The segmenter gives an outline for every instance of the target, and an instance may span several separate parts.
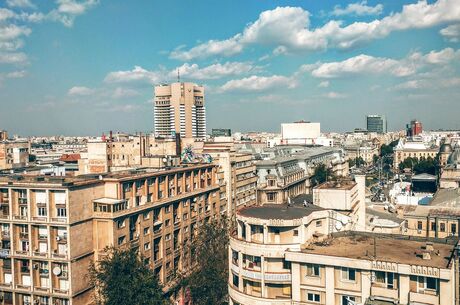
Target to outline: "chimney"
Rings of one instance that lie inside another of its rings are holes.
[[[429,251],[423,251],[422,255],[422,259],[425,260],[429,260],[431,259],[431,255]]]
[[[430,252],[433,251],[434,251],[433,243],[431,242],[426,242],[425,249],[425,250]]]

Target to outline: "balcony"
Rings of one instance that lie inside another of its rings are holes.
[[[27,198],[18,198],[18,201],[20,205],[27,205],[28,201],[27,202]]]
[[[65,217],[54,217],[50,219],[52,220],[52,222],[66,223],[67,222],[67,218]]]
[[[265,272],[264,277],[265,281],[273,282],[276,283],[280,283],[291,282],[291,273],[289,272],[277,272],[275,273]]]
[[[14,215],[13,218],[17,220],[27,220],[27,215]]]
[[[54,252],[53,254],[52,252],[52,257],[55,258],[62,258],[62,259],[66,258],[67,254],[66,253],[62,253]]]
[[[419,293],[410,291],[409,296],[409,302],[412,303],[421,303],[426,304],[439,305],[439,297],[436,295],[432,295],[436,292],[426,291],[425,293],[421,292]]]
[[[66,295],[68,294],[68,290],[66,289],[62,289],[54,288],[53,291],[54,293],[59,294]]]
[[[25,232],[20,232],[19,236],[21,240],[22,239],[27,239],[29,238],[29,234]]]
[[[48,257],[48,253],[47,252],[43,252],[35,251],[33,252],[34,256],[44,257]]]
[[[371,288],[371,297],[377,297],[390,298],[396,300],[398,299],[398,290],[396,289],[391,289],[384,287],[380,287],[373,285]]]
[[[50,289],[46,287],[34,287],[34,291],[39,292],[45,293],[49,293]]]
[[[33,216],[32,219],[33,221],[46,222],[47,220],[47,216]]]

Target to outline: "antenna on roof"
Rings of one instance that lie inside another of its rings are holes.
[[[179,84],[180,82],[180,71],[178,67],[177,72],[177,77]]]

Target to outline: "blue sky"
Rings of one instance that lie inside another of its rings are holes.
[[[73,0],[41,1],[35,0],[0,0],[0,128],[24,135],[98,135],[109,130],[150,132],[153,128],[153,84],[175,81],[178,68],[183,80],[205,85],[206,93],[208,128],[231,128],[235,131],[278,131],[280,123],[303,119],[321,122],[323,131],[345,131],[364,126],[366,113],[386,114],[390,130],[402,129],[412,117],[421,120],[426,128],[460,128],[460,6],[458,0],[418,1],[270,1],[266,0],[198,1],[179,0],[157,1],[94,0],[77,1]]]

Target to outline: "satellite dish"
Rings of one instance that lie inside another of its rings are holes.
[[[60,267],[57,266],[53,268],[53,274],[57,276],[58,276],[60,275],[62,271]]]
[[[347,218],[345,218],[341,220],[341,224],[346,225],[348,224],[349,219]]]
[[[336,230],[339,231],[343,228],[343,226],[341,222],[337,221],[335,225]]]

